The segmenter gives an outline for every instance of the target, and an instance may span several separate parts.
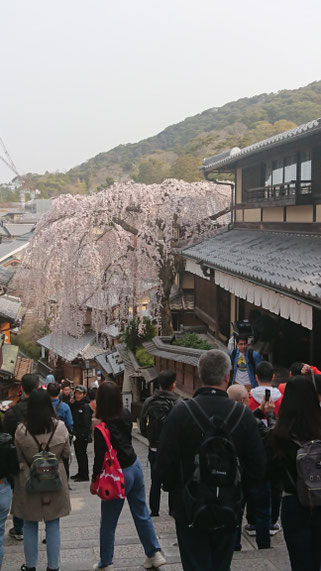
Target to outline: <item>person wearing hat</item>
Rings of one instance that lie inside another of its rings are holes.
[[[92,411],[86,399],[87,392],[85,387],[82,385],[76,385],[74,393],[74,401],[70,405],[73,417],[73,434],[75,437],[74,446],[76,458],[78,465],[78,472],[70,478],[76,482],[80,482],[89,481],[89,474],[87,450],[88,443],[91,441],[91,421]]]

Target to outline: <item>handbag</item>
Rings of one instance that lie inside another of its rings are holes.
[[[107,447],[101,471],[92,485],[92,491],[104,501],[109,501],[115,499],[125,499],[125,488],[124,475],[117,458],[117,453],[113,448],[110,441],[110,434],[109,430],[104,422],[100,422],[96,427],[102,434],[105,440]]]

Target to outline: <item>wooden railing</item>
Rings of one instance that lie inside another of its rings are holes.
[[[246,192],[246,202],[253,202],[257,203],[262,202],[274,202],[278,201],[295,203],[296,201],[300,202],[300,197],[306,197],[312,193],[312,180],[303,180],[301,181],[291,181],[284,183],[262,187],[249,189]]]

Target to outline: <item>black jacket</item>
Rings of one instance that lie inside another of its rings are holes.
[[[5,413],[3,420],[3,431],[10,434],[13,438],[18,425],[19,424],[25,421],[27,413],[28,403],[28,398],[22,398],[17,404],[8,409]]]
[[[192,477],[194,466],[194,457],[202,437],[201,430],[194,422],[183,403],[178,403],[171,412],[163,429],[161,436],[156,469],[165,489],[170,491],[171,508],[175,518],[181,521],[185,521],[184,507],[181,495],[182,486]],[[251,411],[246,408],[240,422],[232,436],[241,465],[243,485],[247,488],[256,486],[265,475],[266,455],[258,430],[257,422]],[[194,397],[209,417],[216,415],[224,420],[235,403],[229,398],[226,392],[209,387],[202,387],[195,393]],[[237,412],[242,413],[244,405],[238,402],[232,418],[237,418]]]
[[[145,400],[140,419],[140,430],[142,435],[148,439],[150,448],[158,448],[161,431],[165,420],[161,422],[156,422],[154,427],[152,425],[152,420],[149,416],[149,411],[152,405],[160,405],[166,413],[166,417],[167,417],[172,408],[179,401],[179,396],[171,391],[156,389],[153,395]]]
[[[74,424],[73,427],[73,434],[77,437],[89,438],[91,431],[91,423],[92,411],[88,403],[83,399],[80,401],[76,401],[70,404]]]
[[[272,465],[272,471],[273,477],[281,482],[283,491],[288,494],[296,494],[297,469],[296,468],[296,458],[297,452],[300,447],[298,443],[294,442],[293,440],[289,440],[286,449],[286,455],[280,459],[274,455]]]
[[[110,439],[112,447],[117,451],[117,457],[121,468],[126,468],[132,465],[135,461],[137,457],[132,445],[132,423],[130,414],[128,410],[124,409],[120,418],[109,421],[106,425],[110,432]],[[94,459],[93,472],[92,476],[94,481],[101,471],[105,455],[107,448],[105,440],[99,429],[95,428],[94,433],[94,449],[95,455]]]
[[[7,478],[11,485],[13,484],[13,477],[18,474],[19,470],[19,464],[16,449],[14,445],[12,436],[7,433],[0,432],[0,479]]]

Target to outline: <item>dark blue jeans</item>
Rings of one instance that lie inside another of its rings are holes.
[[[312,510],[301,505],[295,495],[282,497],[281,510],[281,520],[284,532],[284,536],[288,551],[291,564],[292,571],[320,571],[321,567],[321,506]]]
[[[269,481],[263,481],[260,485],[249,490],[248,495],[254,509],[254,514],[256,530],[256,540],[258,549],[263,549],[270,548],[271,543],[269,534],[271,522],[271,487]]]
[[[176,529],[178,542],[182,564],[184,571],[230,571],[230,566],[233,555],[235,542],[236,530],[228,533],[210,532],[205,532],[191,528],[176,521]]]

